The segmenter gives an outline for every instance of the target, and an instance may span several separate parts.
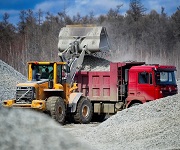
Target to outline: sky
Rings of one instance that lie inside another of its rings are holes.
[[[124,15],[129,8],[129,4],[130,0],[0,0],[0,21],[2,21],[2,17],[4,13],[8,13],[10,17],[9,16],[9,21],[14,24],[16,24],[19,20],[19,14],[21,10],[26,10],[30,9],[37,13],[40,8],[44,13],[49,12],[55,15],[59,12],[62,12],[66,7],[66,11],[69,16],[71,16],[75,15],[79,12],[81,16],[89,15],[91,11],[96,16],[97,16],[105,14],[112,8],[114,9],[118,5],[124,4],[123,5],[120,9],[120,14]],[[151,11],[152,10],[156,10],[159,14],[161,11],[161,7],[165,7],[165,12],[169,15],[171,15],[176,11],[178,6],[180,6],[180,0],[141,0],[141,2],[147,10],[147,13]]]

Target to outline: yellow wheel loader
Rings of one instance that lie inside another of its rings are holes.
[[[83,62],[85,54],[90,54],[101,51],[109,50],[109,45],[106,30],[104,27],[88,26],[66,26],[61,29],[59,35],[59,41],[58,46],[59,52],[60,62],[42,62],[34,61],[28,62],[28,81],[24,83],[19,83],[17,86],[15,99],[9,100],[3,100],[3,107],[24,108],[29,108],[34,109],[50,114],[52,118],[53,118],[60,123],[64,124],[66,120],[66,116],[71,116],[76,122],[83,123],[90,123],[93,113],[93,109],[90,100],[81,93],[77,91],[77,86],[74,82],[74,77],[76,73],[80,68]]]

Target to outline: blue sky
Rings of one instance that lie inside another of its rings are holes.
[[[30,9],[36,12],[40,9],[44,12],[44,13],[49,11],[49,12],[53,14],[57,14],[57,12],[61,12],[65,8],[66,8],[67,14],[71,16],[75,15],[79,12],[82,16],[86,15],[93,11],[94,15],[97,16],[102,14],[106,14],[110,8],[116,8],[117,4],[118,5],[124,4],[123,5],[120,10],[120,13],[124,15],[125,13],[128,9],[130,0],[0,0],[0,20],[2,20],[2,16],[6,11],[10,16],[9,21],[13,23],[17,23],[19,19],[19,14],[20,10],[25,10]],[[180,0],[141,0],[142,4],[147,8],[147,13],[151,10],[153,9],[160,13],[162,5],[165,9],[165,12],[169,15],[170,15],[175,12],[178,6],[180,6]]]

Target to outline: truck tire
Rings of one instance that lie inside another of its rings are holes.
[[[92,121],[95,122],[103,122],[105,120],[106,114],[107,113],[100,113],[102,114],[94,113],[92,117]]]
[[[140,103],[133,103],[130,107],[136,106],[142,104]]]
[[[61,97],[57,97],[53,96],[54,97],[49,97],[47,100],[46,106],[47,108],[48,113],[49,111],[50,116],[58,122],[62,124],[66,123],[65,122],[66,114],[66,110],[65,106],[64,101]]]
[[[89,99],[85,98],[86,97],[81,97],[77,105],[77,107],[76,111],[74,115],[74,121],[77,123],[81,123],[86,124],[90,122],[92,118],[93,111],[92,109],[92,105]]]

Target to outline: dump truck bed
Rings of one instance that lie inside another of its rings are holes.
[[[101,71],[103,72],[97,71],[88,72],[86,71],[81,71],[76,74],[75,80],[78,84],[78,87],[79,91],[83,93],[83,95],[88,96],[90,100],[96,101],[100,100],[101,101],[105,101],[116,100],[116,97],[114,97],[116,94],[116,90],[113,91],[113,89],[116,89],[116,86],[113,84],[111,76],[113,75],[108,71]]]
[[[118,62],[116,63],[110,63],[110,71],[81,71],[76,74],[75,78],[75,82],[78,83],[78,90],[84,94],[86,96],[92,101],[111,101],[117,102],[118,100],[118,85],[117,87],[118,82],[124,78],[124,73],[120,71],[123,71],[132,67],[133,66],[142,65],[146,63],[142,62]]]

